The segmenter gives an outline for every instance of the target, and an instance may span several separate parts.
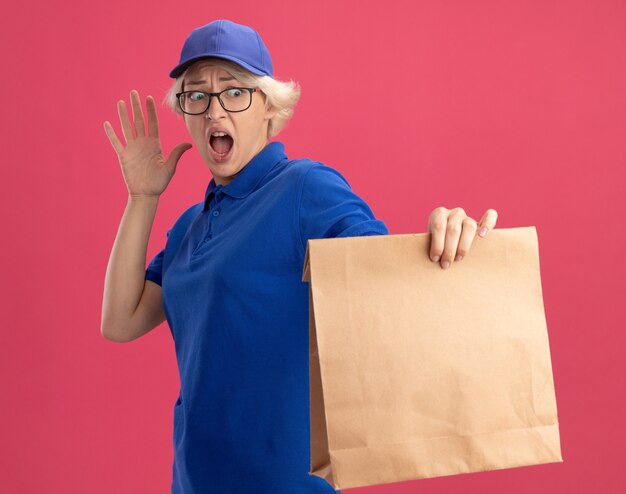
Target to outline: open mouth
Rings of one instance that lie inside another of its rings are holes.
[[[234,143],[233,138],[225,132],[213,132],[209,137],[209,146],[212,152],[213,157],[215,161],[222,162],[227,160],[230,156]]]

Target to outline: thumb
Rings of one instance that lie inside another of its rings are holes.
[[[192,148],[192,144],[188,143],[180,143],[172,150],[167,160],[168,166],[172,166],[175,172],[177,164],[181,157],[183,153]]]

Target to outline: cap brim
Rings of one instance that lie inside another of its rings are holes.
[[[239,65],[253,74],[262,76],[265,75],[271,75],[258,69],[239,59],[225,55],[204,54],[188,60],[183,63],[178,65],[169,73],[169,77],[174,78],[174,79],[181,75],[190,65],[199,60],[206,58],[218,58],[231,61]]]

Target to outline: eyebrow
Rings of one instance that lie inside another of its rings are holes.
[[[207,82],[205,81],[202,80],[198,81],[192,81],[185,83],[188,85],[199,85],[204,84]],[[219,78],[219,81],[222,82],[233,80],[235,80],[235,78],[231,76],[232,77],[225,77]]]

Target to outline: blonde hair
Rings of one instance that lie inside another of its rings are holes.
[[[278,110],[270,120],[268,126],[268,138],[275,136],[283,129],[293,114],[301,93],[299,85],[293,81],[280,81],[268,76],[259,76],[252,73],[235,63],[228,60],[215,58],[205,58],[193,63],[179,76],[166,93],[163,103],[182,118],[184,115],[178,104],[176,93],[183,91],[185,75],[192,67],[196,68],[208,66],[224,70],[245,85],[258,88],[266,95],[265,102],[266,109],[274,108]]]

